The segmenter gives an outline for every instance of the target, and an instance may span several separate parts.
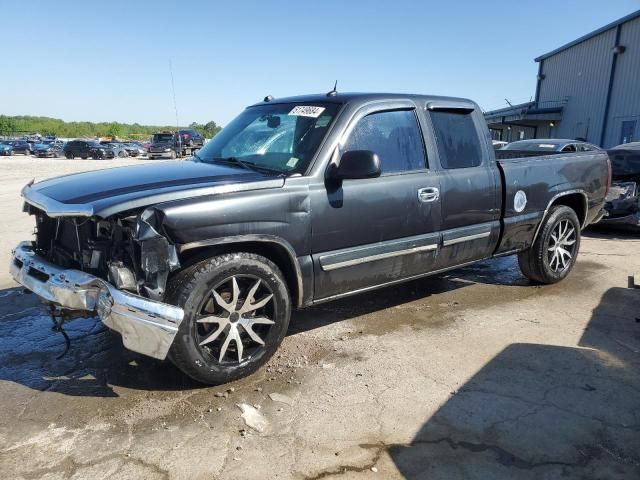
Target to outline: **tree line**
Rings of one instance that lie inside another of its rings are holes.
[[[81,138],[104,137],[131,138],[131,139],[147,137],[159,131],[172,131],[177,130],[175,126],[142,125],[137,123],[130,124],[115,122],[66,122],[60,119],[38,116],[14,116],[0,115],[0,136],[19,136],[34,133],[38,133],[42,135],[51,135],[63,138]],[[194,129],[208,139],[216,135],[221,129],[214,120],[203,124],[193,122],[187,127]]]

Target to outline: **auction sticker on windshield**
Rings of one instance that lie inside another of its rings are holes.
[[[325,109],[324,107],[312,106],[308,106],[305,105],[301,106],[296,106],[290,111],[288,115],[309,117],[318,118]]]

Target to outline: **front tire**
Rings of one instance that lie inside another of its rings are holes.
[[[167,301],[184,309],[185,315],[169,353],[170,360],[187,375],[199,382],[212,385],[225,383],[248,375],[264,365],[275,352],[286,334],[291,314],[291,301],[285,280],[279,268],[271,261],[261,256],[249,253],[233,253],[218,256],[196,263],[176,275],[169,283],[167,291]]]
[[[566,206],[559,205],[552,208],[544,222],[537,238],[534,243],[529,249],[518,254],[518,263],[523,274],[532,281],[544,284],[556,283],[567,277],[575,264],[579,250],[581,235],[579,220],[574,210]]]

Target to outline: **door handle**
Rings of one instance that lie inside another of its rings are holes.
[[[439,200],[439,189],[435,187],[429,187],[425,188],[422,188],[417,191],[419,201],[424,202],[433,202]]]

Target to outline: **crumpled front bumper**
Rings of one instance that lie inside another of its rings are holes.
[[[34,253],[31,242],[22,242],[14,250],[11,258],[10,273],[17,282],[41,297],[65,309],[86,311],[98,316],[107,327],[120,333],[125,347],[130,350],[159,359],[165,359],[185,313],[181,308],[152,300],[119,290],[109,283],[93,275],[77,270],[60,268]]]

